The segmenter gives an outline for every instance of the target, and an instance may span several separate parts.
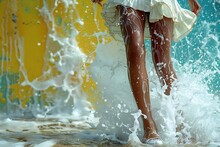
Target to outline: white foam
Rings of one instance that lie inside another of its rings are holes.
[[[74,13],[66,11],[70,8],[74,9],[77,2],[76,0],[57,0],[51,7],[47,5],[46,1],[43,1],[43,6],[39,11],[43,17],[48,29],[48,33],[46,46],[45,61],[43,71],[43,75],[31,81],[30,81],[24,65],[24,38],[15,34],[15,40],[6,40],[10,47],[10,53],[6,52],[2,48],[2,55],[10,54],[13,46],[16,50],[16,57],[20,64],[20,70],[24,79],[22,86],[31,86],[36,92],[34,99],[36,104],[31,105],[28,107],[35,117],[42,118],[58,118],[62,122],[67,123],[70,118],[74,120],[83,120],[87,123],[91,123],[87,127],[92,126],[97,128],[100,137],[128,142],[130,146],[142,146],[141,139],[143,132],[142,122],[140,117],[141,115],[138,110],[130,89],[127,73],[127,68],[124,44],[115,42],[115,41],[105,44],[105,39],[99,40],[96,51],[96,58],[90,69],[91,74],[101,92],[103,100],[98,102],[98,107],[95,113],[98,118],[94,118],[94,111],[90,103],[86,99],[87,96],[83,94],[81,89],[82,77],[86,74],[82,69],[85,63],[89,63],[93,61],[83,53],[78,46],[76,39],[78,32],[73,25],[76,22],[82,25],[84,24],[77,13],[78,18],[70,21],[71,30],[66,37],[61,37],[56,30],[56,26],[55,19],[53,15],[54,11],[58,13],[56,8],[61,1],[65,6],[65,13]],[[147,67],[149,74],[152,109],[153,115],[157,124],[159,134],[166,143],[176,143],[176,127],[183,124],[185,129],[182,129],[178,135],[183,137],[186,143],[190,143],[192,136],[197,143],[203,143],[219,141],[220,136],[219,125],[220,120],[219,107],[219,98],[210,93],[207,85],[203,80],[210,75],[212,71],[193,72],[193,68],[190,64],[180,65],[174,59],[174,63],[178,73],[178,80],[175,84],[177,88],[173,90],[170,97],[163,95],[163,90],[155,73],[151,59],[151,54],[147,53]],[[19,124],[14,128],[20,131],[26,127],[32,127],[32,131],[38,131],[37,123],[33,122],[29,123],[23,123],[13,122],[9,119],[3,122],[5,128],[0,131],[3,131],[6,127],[10,128]],[[38,100],[39,92],[45,92],[49,105],[41,107]],[[8,141],[1,141],[0,145],[17,146],[24,146],[25,143],[21,142],[16,143]],[[49,140],[36,144],[36,146],[51,146],[55,144],[57,140]],[[7,98],[8,106],[17,106],[20,111],[24,109],[18,104],[12,103],[9,98],[9,91],[7,91]],[[207,44],[206,43],[210,38],[217,42],[217,46],[219,47],[218,37],[210,35],[204,41],[204,49]],[[105,32],[96,32],[94,36],[103,38],[108,37]],[[94,4],[94,10],[95,22],[98,26],[96,8]],[[3,26],[5,22],[3,20],[2,27],[3,37],[8,28]],[[217,62],[212,62],[218,73],[219,71]],[[47,88],[52,88],[57,92],[48,92]],[[97,136],[89,134],[88,138],[96,138]],[[3,74],[3,57],[1,68]],[[16,2],[13,8],[17,11]],[[71,80],[74,75],[77,80]],[[217,57],[219,57],[219,51],[217,51]],[[209,56],[213,55],[210,51]],[[9,85],[8,78],[6,83]],[[41,45],[40,42],[35,45]],[[197,64],[202,61],[198,60]],[[7,126],[5,124],[13,124]],[[182,112],[181,116],[179,112]]]
[[[148,53],[147,60],[147,68],[149,72],[150,87],[152,107],[153,114],[158,127],[158,131],[162,139],[167,143],[176,143],[178,138],[176,138],[176,126],[183,124],[185,127],[180,133],[184,138],[185,143],[192,143],[192,137],[198,142],[206,143],[210,141],[216,141],[220,137],[218,120],[220,115],[216,112],[219,110],[219,100],[214,100],[214,96],[208,92],[208,86],[202,82],[203,75],[191,73],[190,66],[181,66],[174,60],[175,66],[178,66],[178,80],[175,84],[177,88],[172,92],[171,96],[165,96],[161,87],[159,81],[153,68],[153,66],[150,53]],[[138,111],[130,89],[127,75],[125,51],[123,44],[119,44],[113,41],[111,43],[103,45],[104,44],[98,44],[96,52],[96,58],[91,67],[91,73],[98,86],[101,91],[103,98],[106,102],[101,102],[97,111],[97,115],[100,116],[100,120],[103,127],[100,126],[101,129],[110,130],[116,133],[119,138],[127,140],[130,133],[129,142],[135,141],[137,144],[137,136],[142,137],[143,132],[142,124],[139,117],[141,133],[136,131],[134,133],[131,129],[135,120],[131,114]],[[179,114],[179,110],[184,113],[181,115]],[[119,106],[123,106],[125,103],[125,107],[116,107]],[[125,110],[129,110],[125,114]]]
[[[52,140],[48,140],[46,141],[34,146],[35,147],[51,147],[56,144],[56,141]]]

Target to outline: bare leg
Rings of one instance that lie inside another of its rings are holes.
[[[166,85],[167,87],[164,93],[167,95],[170,95],[171,87],[172,89],[172,84],[177,77],[175,71],[174,71],[170,55],[170,50],[173,32],[173,23],[172,19],[164,17],[163,19],[158,21],[154,23],[149,23],[150,27],[151,38],[152,50],[152,56],[155,68],[158,76],[163,86]]]
[[[154,138],[159,138],[159,137],[156,131],[156,126],[151,114],[150,101],[149,87],[148,76],[146,71],[145,60],[146,53],[144,43],[144,30],[146,18],[146,13],[126,7],[122,6],[118,6],[118,8],[120,12],[120,16],[121,28],[124,39],[126,50],[127,57],[128,71],[129,78],[132,91],[136,101],[138,107],[147,118],[142,117],[144,126],[144,130],[145,132],[144,137],[145,139]]]

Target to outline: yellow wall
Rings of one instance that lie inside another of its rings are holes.
[[[18,46],[18,35],[23,43],[23,64],[28,76],[28,80],[31,81],[39,77],[43,74],[44,61],[46,48],[46,41],[48,33],[48,27],[44,20],[44,19],[39,10],[43,7],[43,0],[0,0],[0,48],[1,46],[0,53],[0,72],[1,76],[0,87],[1,85],[0,94],[0,99],[1,105],[7,102],[7,97],[11,100],[19,100],[22,106],[25,107],[33,95],[33,89],[29,86],[22,86],[21,84],[24,80],[23,74],[21,73],[20,64],[17,57]],[[60,0],[57,7],[54,5],[56,0],[46,0],[48,7],[55,8],[53,15],[55,19],[55,28],[59,35],[65,38],[66,34],[63,25],[68,23],[72,19],[76,19],[78,14],[85,24],[81,25],[78,23],[73,23],[79,32],[76,38],[79,46],[86,55],[87,55],[94,51],[97,44],[97,38],[91,34],[100,31],[105,31],[105,27],[100,15],[101,11],[101,7],[97,5],[97,12],[94,14],[94,5],[88,0],[79,0],[74,11],[73,7],[67,11],[73,10],[74,12],[72,17],[66,17],[65,12],[66,11],[64,3]],[[83,91],[88,95],[89,100],[93,102],[97,100],[96,83],[90,78],[86,80],[86,75],[82,86]],[[98,21],[94,22],[94,17],[96,17]],[[88,63],[86,67],[90,67]],[[8,78],[10,82],[7,81]]]

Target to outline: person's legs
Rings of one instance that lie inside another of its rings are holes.
[[[172,38],[173,32],[173,22],[171,18],[162,17],[164,18],[154,23],[149,23],[151,38],[152,52],[152,56],[155,68],[158,76],[163,86],[166,85],[167,87],[164,93],[167,95],[170,95],[171,87],[172,89],[172,84],[177,77],[175,71],[174,71],[170,55],[170,51]]]
[[[122,6],[117,7],[120,12],[120,19],[122,34],[123,35],[126,49],[128,72],[131,88],[136,101],[138,107],[146,117],[147,118],[143,117],[144,132],[145,130],[144,137],[146,139],[155,138],[159,138],[159,137],[156,131],[156,126],[151,114],[150,101],[149,86],[148,77],[145,64],[145,59],[146,53],[144,43],[144,30],[146,18],[146,13],[141,11],[135,10],[134,9]]]

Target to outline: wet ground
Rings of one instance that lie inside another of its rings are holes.
[[[122,147],[120,146],[127,147],[131,147],[135,145],[127,143],[123,143],[114,139],[110,139],[107,134],[103,134],[99,132],[93,127],[89,124],[83,121],[69,120],[62,120],[62,121],[55,119],[43,119],[13,120],[8,119],[0,121],[0,146],[5,147],[5,146],[9,147],[13,146],[14,147],[94,147],[99,146]],[[162,145],[165,147],[176,147],[178,146],[183,147],[204,146],[202,145],[174,145],[168,144],[170,145]],[[209,147],[218,147],[218,145],[210,144]],[[137,146],[143,146],[142,144]],[[203,145],[206,146],[208,145]]]
[[[64,147],[73,146],[123,146],[123,144],[114,140],[110,140],[106,138],[87,123],[83,121],[79,121],[73,120],[75,121],[68,120],[58,121],[55,119],[43,119],[15,120],[11,120],[7,120],[1,121],[0,126],[0,146],[23,146],[27,147],[36,146],[53,146],[57,147],[66,146]]]

